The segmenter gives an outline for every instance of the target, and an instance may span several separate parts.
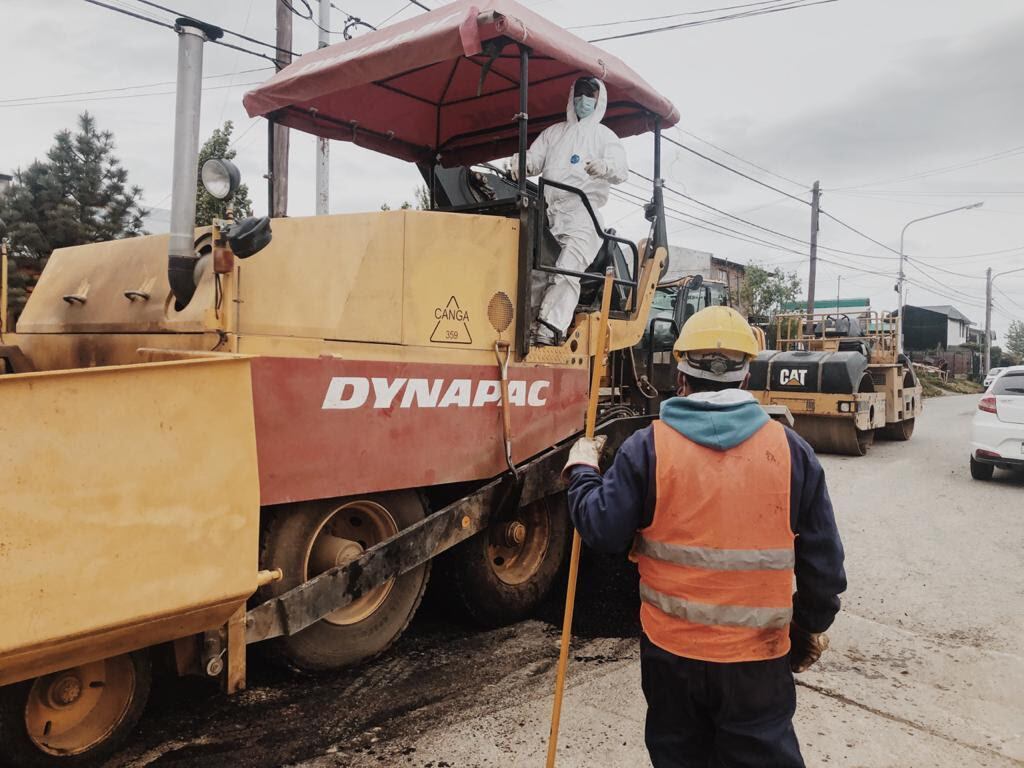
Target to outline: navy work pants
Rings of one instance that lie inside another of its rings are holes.
[[[641,637],[642,686],[648,705],[645,734],[647,746],[654,768],[737,768],[741,767],[803,768],[804,764],[792,722],[796,702],[794,681],[787,656],[772,660],[736,663],[714,663],[679,657],[653,644],[645,635]]]

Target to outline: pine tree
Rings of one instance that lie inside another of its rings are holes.
[[[249,197],[247,185],[241,183],[230,201],[218,200],[208,193],[203,186],[200,177],[203,164],[208,160],[213,158],[231,160],[237,155],[236,150],[230,148],[230,138],[233,131],[233,122],[229,120],[224,123],[223,128],[215,129],[209,139],[204,143],[199,152],[196,201],[196,217],[195,222],[197,226],[208,226],[214,218],[225,218],[229,201],[236,219],[252,215],[252,202]]]
[[[59,248],[143,234],[143,218],[147,213],[138,203],[142,193],[140,187],[128,185],[128,174],[114,155],[114,138],[111,132],[98,130],[92,116],[86,112],[79,116],[77,133],[65,130],[58,132],[44,161],[36,160],[25,169],[15,171],[13,184],[0,199],[0,218],[7,223],[7,234],[11,241],[10,304],[15,317],[19,315],[52,251]]]

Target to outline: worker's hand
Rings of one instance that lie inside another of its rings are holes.
[[[519,157],[518,154],[513,156],[506,161],[506,170],[509,176],[513,181],[518,182],[519,180]],[[537,172],[535,169],[531,169],[527,160],[527,176],[533,175]]]
[[[808,632],[794,623],[790,623],[790,639],[791,643],[790,658],[791,669],[795,673],[804,672],[820,659],[821,655],[829,647],[829,641],[827,635],[823,633],[816,634]]]
[[[606,176],[608,172],[608,164],[603,160],[598,159],[596,160],[588,160],[585,165],[586,172],[592,177],[601,178]]]
[[[577,440],[570,451],[568,459],[562,473],[563,479],[567,479],[569,470],[575,466],[588,466],[599,471],[600,457],[607,440],[607,435],[600,435],[593,438],[584,437]]]

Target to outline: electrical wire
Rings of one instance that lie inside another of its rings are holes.
[[[713,8],[665,15],[596,23],[570,26],[564,28],[570,30],[594,28],[599,28],[654,21],[662,21],[670,19],[714,13],[746,8],[780,3],[785,0],[759,0],[759,2]]]
[[[905,261],[914,262],[920,265],[954,276],[970,279],[986,279],[984,276],[967,274],[946,269],[909,256],[905,256]]]
[[[689,22],[680,23],[656,28],[623,33],[587,40],[592,43],[636,37],[640,36],[717,23],[727,21],[810,7],[812,6],[838,2],[838,0],[815,0],[811,2],[802,2],[802,0],[794,0],[788,4],[775,6]]]
[[[174,25],[169,23],[164,22],[121,7],[117,7],[97,0],[84,0],[84,2],[107,9],[164,27],[170,29],[174,29]]]
[[[730,213],[664,185],[664,189],[673,194],[723,215],[729,218],[766,232],[801,244],[810,247],[810,241],[769,228]],[[835,248],[818,243],[818,249],[844,255],[872,259],[878,259],[889,260],[895,258],[891,256],[882,256],[844,250]],[[653,184],[654,180],[635,171],[630,171],[635,175]]]
[[[993,289],[999,293],[1012,304],[1020,309],[1024,310],[1024,305],[1022,305],[1013,299],[1000,288],[995,286]]]
[[[213,25],[221,29],[224,33],[249,42],[266,47],[279,53],[285,53],[296,57],[301,55],[295,52],[232,30],[219,25]],[[134,1],[147,6],[155,8],[179,17],[191,18],[202,21],[193,15],[182,12],[157,3],[152,0],[136,0]],[[211,42],[230,48],[269,58],[243,48],[227,43],[221,40]],[[85,0],[90,3],[95,0]]]
[[[884,186],[888,184],[920,179],[972,167],[1008,157],[1017,155],[1024,154],[1024,145],[1021,145],[978,158],[905,176],[876,181],[852,186],[838,187],[831,191],[843,191],[858,190],[867,187]]]
[[[397,10],[381,21],[377,23],[377,28],[381,27],[385,25],[390,21],[405,11],[405,10],[414,5],[411,1],[404,4]]]
[[[758,179],[700,152],[668,136],[663,135],[662,138],[666,141],[709,162],[759,185],[770,189],[779,194],[808,206],[811,206],[810,202],[785,191]]]
[[[901,255],[899,251],[879,241],[833,215],[823,209],[819,209],[819,214],[828,218],[855,233],[875,244],[891,252],[897,256]]]
[[[808,189],[812,185],[803,183],[781,175],[770,170],[758,164],[739,156],[724,148],[698,135],[683,129],[677,125],[672,129],[696,139],[731,157],[747,164],[769,175],[794,185],[802,189]]]
[[[74,104],[148,97],[174,95],[176,90],[166,90],[135,94],[126,94],[78,99],[55,100],[34,102],[26,104],[0,104],[0,109],[28,107],[74,103]],[[232,83],[221,85],[202,87],[202,91],[206,91],[248,87],[260,84],[264,81],[253,81],[245,83]]]

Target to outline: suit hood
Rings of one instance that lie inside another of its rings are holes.
[[[590,115],[582,120],[577,117],[574,105],[574,91],[577,77],[570,85],[566,113],[566,120],[571,125],[576,125],[587,126],[593,124],[599,124],[603,121],[607,108],[607,92],[603,80],[597,79],[598,87],[599,91],[595,111]]]

